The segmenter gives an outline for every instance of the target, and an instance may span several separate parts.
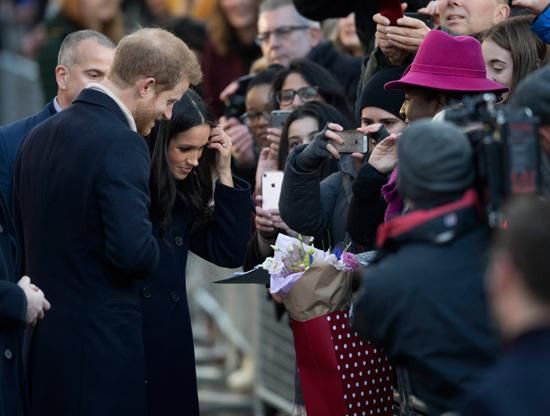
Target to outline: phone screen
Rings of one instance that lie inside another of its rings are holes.
[[[283,177],[283,171],[270,171],[264,173],[262,177],[262,208],[265,210],[278,210],[279,206],[279,202],[282,185]]]

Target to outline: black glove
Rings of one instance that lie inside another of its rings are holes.
[[[332,156],[327,149],[327,145],[330,143],[329,139],[325,135],[329,128],[325,125],[324,129],[317,133],[311,143],[300,153],[296,157],[296,163],[299,169],[306,171],[309,171],[317,169],[323,161]]]

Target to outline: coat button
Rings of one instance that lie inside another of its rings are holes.
[[[4,352],[4,356],[7,360],[11,360],[13,356],[13,354],[11,350],[10,349],[6,349]]]
[[[148,299],[152,297],[152,288],[148,286],[147,286],[143,288],[142,293],[142,294],[144,298]]]
[[[179,302],[181,298],[177,292],[177,291],[174,290],[170,292],[170,297],[172,301],[172,302],[176,303]]]
[[[174,239],[176,246],[182,246],[183,244],[183,238],[180,236],[176,236]]]

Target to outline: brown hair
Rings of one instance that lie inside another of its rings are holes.
[[[61,10],[64,15],[79,26],[85,29],[93,29],[107,36],[116,43],[124,36],[124,29],[122,13],[119,9],[113,18],[105,22],[101,22],[98,26],[97,22],[92,22],[82,13],[83,9],[81,4],[82,0],[63,0],[61,3]]]
[[[155,28],[147,28],[138,30],[122,39],[116,49],[110,77],[113,82],[122,86],[129,86],[141,77],[154,77],[158,92],[174,88],[185,76],[192,84],[196,85],[202,80],[202,73],[196,56],[183,41],[166,30]]]
[[[550,257],[548,253],[550,246],[550,203],[537,197],[521,197],[511,202],[506,211],[508,222],[508,228],[498,232],[493,248],[495,252],[503,252],[511,257],[513,263],[521,274],[525,284],[533,297],[546,304],[550,305]]]
[[[207,24],[207,28],[211,42],[216,52],[220,55],[227,55],[230,51],[230,45],[237,38],[237,34],[234,28],[230,24],[220,4],[221,0],[215,0],[213,6],[212,13]],[[256,0],[256,11],[259,5],[259,0]]]
[[[509,18],[499,23],[487,31],[482,36],[483,40],[491,40],[504,49],[510,52],[513,64],[513,71],[512,84],[510,88],[511,93],[515,89],[521,80],[525,78],[528,74],[535,71],[546,63],[548,56],[548,49],[546,44],[537,36],[531,30],[531,25],[535,16],[529,15]]]

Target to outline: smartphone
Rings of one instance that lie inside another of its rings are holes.
[[[390,25],[394,26],[397,25],[397,20],[403,16],[401,5],[401,0],[378,0],[379,6],[379,13],[381,14],[390,20]]]
[[[415,12],[407,12],[406,11],[405,16],[417,19],[423,21],[429,28],[433,29],[434,27],[433,19],[431,15]]]
[[[265,210],[279,210],[279,202],[282,185],[283,177],[283,171],[269,171],[263,173],[262,180],[262,208]]]
[[[356,130],[345,130],[341,132],[336,133],[343,139],[344,143],[342,144],[333,144],[333,145],[339,153],[368,153],[369,149],[369,140],[368,136],[361,132]]]
[[[273,110],[271,113],[271,126],[274,128],[278,128],[282,129],[292,111],[290,110]]]

